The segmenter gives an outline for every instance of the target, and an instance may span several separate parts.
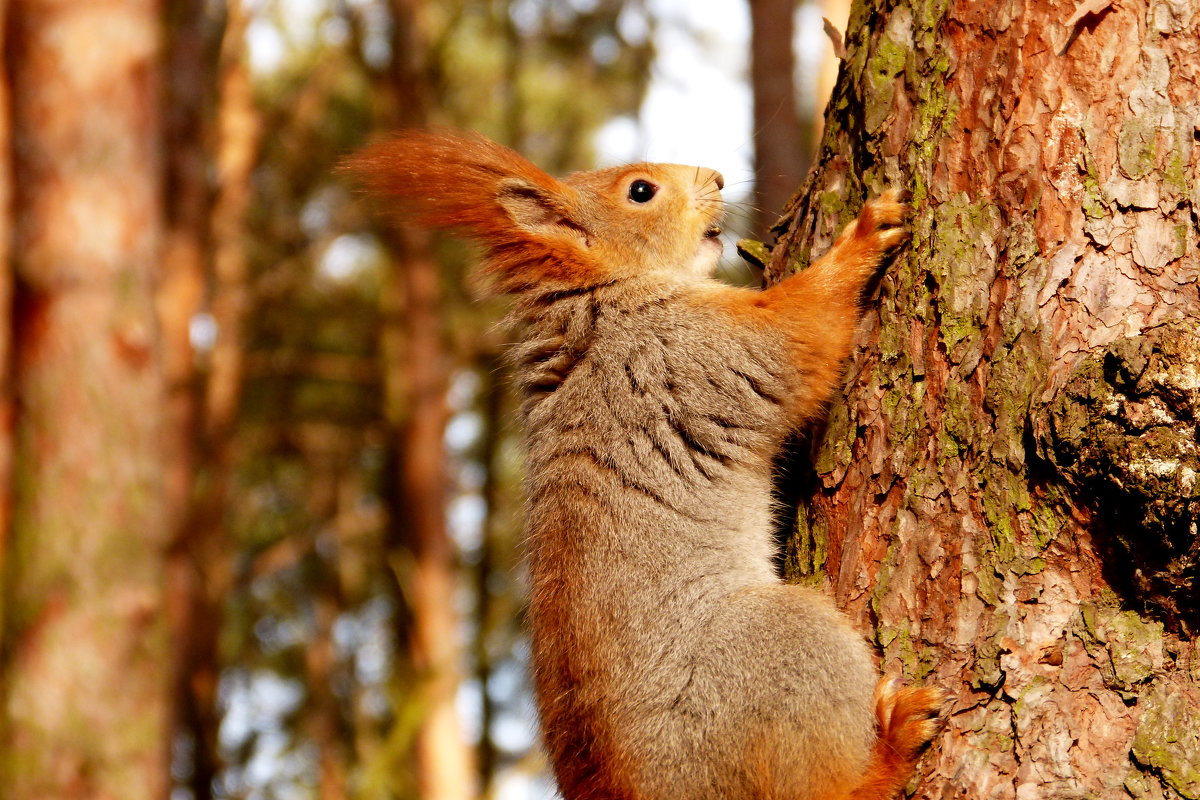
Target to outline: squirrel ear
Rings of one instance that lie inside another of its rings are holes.
[[[530,233],[543,235],[568,233],[581,238],[586,246],[588,240],[587,232],[573,217],[573,210],[566,198],[540,185],[518,178],[509,178],[500,182],[496,192],[496,200],[511,220],[520,228]]]

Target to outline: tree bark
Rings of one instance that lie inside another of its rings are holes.
[[[794,488],[802,498],[787,553],[792,578],[824,583],[880,645],[884,669],[955,692],[947,729],[926,758],[919,798],[1200,798],[1200,648],[1197,644],[1200,487],[1197,449],[1200,359],[1197,232],[1200,104],[1200,6],[1193,0],[1110,3],[900,1],[855,3],[846,58],[828,113],[818,167],[792,205],[766,270],[775,279],[818,255],[868,196],[897,185],[912,192],[912,244],[886,271],[863,324],[843,395],[834,401],[825,430],[814,436],[812,472]]]
[[[15,326],[16,464],[13,530],[5,565],[3,753],[0,782],[10,798],[162,798],[167,790],[167,637],[162,613],[165,522],[161,496],[160,413],[162,398],[151,285],[162,242],[158,77],[160,18],[150,0],[21,0],[10,4],[6,56],[12,91],[17,297]]]

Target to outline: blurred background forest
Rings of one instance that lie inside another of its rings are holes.
[[[546,798],[554,792],[539,754],[526,684],[519,554],[521,454],[504,373],[496,303],[473,301],[470,248],[390,226],[335,169],[339,158],[391,128],[433,124],[471,128],[514,147],[554,174],[640,158],[707,164],[726,173],[733,237],[764,228],[801,180],[837,62],[821,18],[844,25],[848,2],[625,0],[14,0],[0,5],[5,47],[0,92],[0,314],[0,419],[0,556],[3,572],[1,779],[9,798],[505,798]],[[753,281],[746,269],[729,263],[731,280]]]

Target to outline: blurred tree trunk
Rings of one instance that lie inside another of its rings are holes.
[[[473,643],[475,674],[480,694],[480,739],[477,749],[477,757],[482,798],[492,797],[500,753],[492,734],[497,710],[491,696],[491,680],[494,663],[492,642],[497,625],[497,610],[493,601],[495,590],[493,584],[502,568],[498,552],[499,530],[503,500],[502,468],[500,451],[506,414],[504,368],[498,347],[492,348],[490,338],[486,336],[477,358],[480,381],[481,414],[484,427],[479,448],[479,461],[486,473],[481,491],[485,512],[481,525],[479,550],[476,567],[476,631]]]
[[[830,40],[829,49],[824,49],[825,55],[820,61],[820,65],[815,82],[815,94],[816,102],[813,110],[812,125],[813,146],[810,151],[815,150],[816,144],[821,138],[823,130],[825,108],[836,84],[840,68],[846,28],[851,4],[850,0],[818,0],[826,33]]]
[[[201,642],[213,636],[215,619],[205,618],[203,566],[196,564],[193,494],[200,457],[201,376],[191,338],[191,323],[203,307],[211,243],[210,122],[214,107],[219,32],[204,4],[185,0],[170,0],[165,6],[166,63],[164,121],[166,234],[162,273],[157,295],[166,395],[166,423],[163,439],[166,460],[165,495],[172,535],[167,564],[167,607],[172,639],[172,735],[184,738],[175,758],[194,800],[209,798],[215,769],[216,708],[197,705],[213,699],[211,691],[196,691],[210,680],[195,680]]]
[[[461,676],[462,644],[454,592],[458,581],[456,552],[447,528],[446,511],[448,480],[444,442],[449,361],[441,329],[440,273],[428,232],[402,225],[386,238],[393,266],[385,275],[383,349],[385,376],[385,417],[391,430],[395,470],[393,491],[389,491],[390,547],[409,613],[406,635],[418,688],[412,700],[422,716],[416,736],[416,775],[418,794],[423,800],[467,800],[475,795],[473,759],[458,718],[455,701]],[[428,125],[431,91],[429,47],[423,25],[423,3],[418,0],[392,0],[393,32],[389,94],[394,100],[394,128]]]
[[[1198,621],[1200,354],[1197,233],[1200,102],[1200,10],[1196,2],[1040,3],[908,2],[856,2],[850,18],[848,53],[830,108],[818,168],[799,196],[768,266],[773,278],[806,263],[857,210],[863,198],[895,185],[913,193],[912,243],[889,268],[863,325],[843,396],[834,401],[790,541],[789,570],[794,578],[823,582],[881,645],[885,669],[951,689],[957,695],[949,725],[928,756],[918,798],[1200,798],[1200,655]]]
[[[12,381],[13,327],[12,322],[14,286],[12,237],[14,220],[12,160],[11,101],[8,70],[4,61],[0,58],[0,641],[4,641],[4,605],[3,578],[11,531],[13,471],[13,429],[14,403]],[[0,42],[5,41],[9,0],[0,0]],[[3,681],[0,677],[0,696],[3,695]]]
[[[793,193],[797,184],[807,172],[811,163],[813,126],[810,121],[801,119],[798,108],[793,45],[796,0],[750,0],[751,30],[750,75],[753,98],[754,162],[757,217],[756,230],[771,224]]]
[[[335,659],[333,628],[340,606],[339,599],[327,583],[323,591],[313,600],[315,615],[315,629],[313,639],[305,649],[306,682],[311,710],[308,721],[308,734],[317,748],[318,776],[317,797],[321,800],[345,800],[350,796],[347,778],[345,743],[348,737],[333,686]]]
[[[162,247],[158,61],[160,21],[156,4],[147,0],[20,0],[10,3],[5,55],[11,84],[15,220],[16,317],[15,321],[16,465],[13,525],[5,566],[4,697],[1,785],[10,798],[163,798],[167,792],[168,643],[163,615],[163,555],[167,543],[162,493],[161,413],[163,393],[156,346],[152,281]]]
[[[313,578],[309,591],[311,595],[312,633],[304,647],[304,681],[307,693],[305,729],[316,750],[318,800],[345,800],[351,796],[347,778],[347,742],[351,739],[334,687],[338,666],[334,635],[334,625],[345,604],[338,570],[326,570],[324,561],[315,548],[306,557],[311,559]],[[351,476],[346,475],[335,465],[353,462],[340,441],[309,461],[309,470],[314,475],[310,503],[314,518],[328,520],[330,524],[327,533],[338,546],[338,561],[352,556],[339,546],[346,537],[346,518],[353,515],[353,508],[343,508],[344,503],[352,504],[361,495]]]
[[[212,289],[210,307],[216,333],[197,399],[200,417],[194,435],[193,486],[175,544],[180,557],[179,616],[176,621],[181,719],[192,741],[192,770],[189,783],[194,800],[213,797],[213,784],[221,767],[218,745],[220,718],[217,700],[221,669],[219,639],[226,600],[232,588],[232,558],[227,515],[235,458],[233,439],[244,376],[243,323],[247,310],[245,221],[251,198],[251,177],[258,155],[260,131],[246,55],[246,13],[240,0],[228,0],[219,54],[215,132],[216,193],[211,208]]]

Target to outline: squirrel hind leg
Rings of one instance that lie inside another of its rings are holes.
[[[878,732],[878,736],[866,777],[850,795],[850,800],[893,800],[906,784],[924,750],[941,728],[943,711],[950,698],[949,693],[937,687],[901,687],[894,678],[884,677],[877,685],[874,697]]]

